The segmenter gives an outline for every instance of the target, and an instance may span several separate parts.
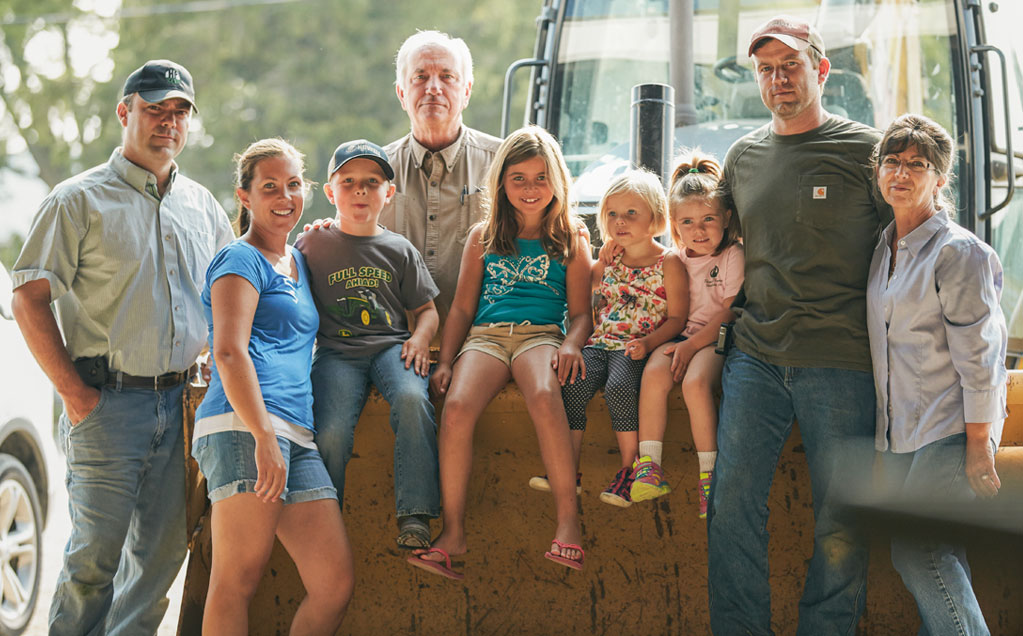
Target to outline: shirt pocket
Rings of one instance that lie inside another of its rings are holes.
[[[476,191],[466,197],[461,212],[461,223],[458,235],[459,240],[463,245],[469,232],[474,225],[484,219],[486,215],[486,199],[482,191]]]
[[[216,252],[216,238],[214,234],[203,229],[185,228],[176,230],[181,255],[192,279],[197,282],[197,287],[202,287],[201,282],[205,278],[206,271]]]
[[[841,224],[843,220],[841,212],[844,199],[844,179],[839,175],[833,175],[811,174],[798,177],[798,188],[796,221],[803,225],[818,229],[829,229]]]

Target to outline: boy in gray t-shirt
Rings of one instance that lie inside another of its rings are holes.
[[[403,237],[377,225],[379,214],[394,192],[393,171],[382,148],[363,139],[339,145],[332,158],[324,191],[337,210],[336,225],[302,235],[295,245],[306,258],[320,322],[312,370],[317,445],[342,502],[346,468],[352,452],[355,428],[372,382],[391,406],[390,422],[395,434],[395,493],[400,547],[422,548],[430,546],[429,519],[439,515],[438,465],[434,408],[428,398],[429,344],[440,322],[433,300],[439,293],[419,252]],[[406,310],[415,316],[415,332],[408,332]]]

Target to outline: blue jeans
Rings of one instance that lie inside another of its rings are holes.
[[[252,433],[232,430],[203,435],[193,443],[192,453],[207,481],[208,498],[214,503],[240,493],[255,493],[255,487],[258,480],[258,471],[255,458],[256,441]],[[319,453],[317,449],[303,447],[279,435],[276,439],[286,465],[286,486],[280,499],[287,505],[323,499],[337,499],[336,494]]]
[[[369,357],[347,357],[333,349],[318,347],[314,356],[311,374],[314,398],[314,416],[317,444],[339,499],[343,502],[345,471],[353,449],[355,428],[366,401],[371,381],[390,405],[390,425],[395,434],[394,457],[394,471],[396,516],[423,515],[436,518],[439,514],[439,477],[435,413],[428,395],[428,378],[418,375],[401,360],[401,345],[395,345]]]
[[[709,603],[712,632],[719,635],[748,634],[770,634],[770,590],[768,576],[768,495],[780,454],[796,418],[798,422],[809,468],[815,516],[814,548],[799,608],[798,634],[808,636],[853,634],[865,605],[868,546],[840,517],[831,489],[836,473],[852,477],[870,473],[875,409],[872,373],[839,369],[784,367],[765,363],[733,347],[726,360],[722,376],[723,391],[718,432],[718,454],[708,510]]]
[[[118,635],[155,634],[169,603],[166,594],[181,567],[186,551],[182,386],[165,390],[103,388],[98,406],[84,419],[72,428],[65,412],[60,419],[60,436],[67,455],[67,487],[72,528],[50,611],[50,634],[101,634]]]
[[[915,537],[898,534],[892,538],[891,551],[893,564],[916,601],[922,621],[919,636],[958,635],[985,635],[990,634],[972,588],[970,572],[964,549],[934,536]],[[929,501],[944,509],[956,502],[970,501],[976,497],[965,476],[966,437],[964,433],[941,439],[910,453],[899,454],[888,452],[882,453],[885,481],[899,500],[912,501],[915,505]]]

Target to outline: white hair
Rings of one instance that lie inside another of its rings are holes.
[[[403,88],[407,80],[407,68],[410,58],[420,50],[428,48],[439,48],[448,51],[460,65],[462,78],[470,85],[473,81],[473,67],[471,53],[466,43],[460,38],[453,38],[447,34],[435,30],[418,31],[406,39],[398,50],[396,57],[396,85]]]

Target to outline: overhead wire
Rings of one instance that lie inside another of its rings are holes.
[[[308,1],[306,0],[196,0],[189,2],[120,8],[108,17],[91,12],[66,12],[36,15],[0,15],[0,26],[33,24],[40,21],[46,24],[63,24],[82,17],[87,14],[94,18],[109,20],[132,18],[140,18],[163,15],[210,12],[242,7],[284,4]]]

